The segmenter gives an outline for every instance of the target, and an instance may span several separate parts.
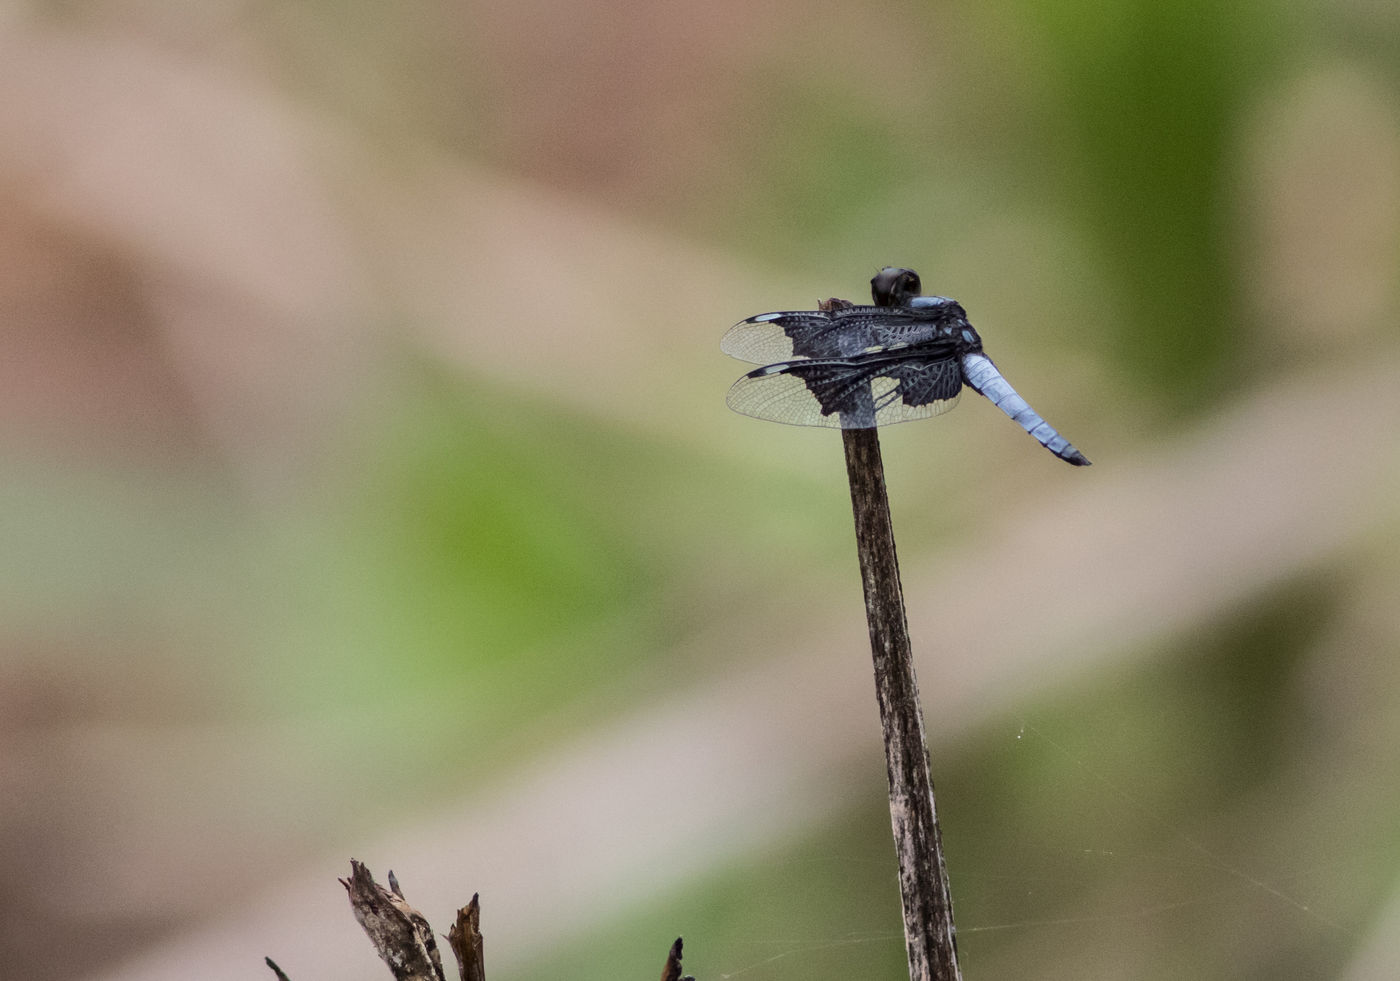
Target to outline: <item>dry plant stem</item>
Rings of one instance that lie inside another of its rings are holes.
[[[448,941],[458,962],[460,981],[484,981],[484,959],[483,938],[479,927],[480,919],[479,894],[474,894],[469,904],[458,911],[457,919],[448,932]]]
[[[446,981],[441,960],[430,924],[424,916],[408,904],[393,871],[388,874],[389,888],[382,887],[363,864],[352,859],[351,878],[339,880],[348,892],[354,915],[398,981]],[[483,937],[480,930],[480,897],[474,894],[469,904],[459,910],[447,938],[458,963],[460,981],[484,981]],[[682,940],[678,937],[671,947],[661,977],[663,981],[696,981],[693,977],[681,977]],[[264,959],[279,981],[289,981],[287,975],[269,958]]]
[[[678,937],[670,949],[661,977],[661,981],[696,981],[692,976],[682,976],[682,961],[683,939]]]
[[[406,903],[401,896],[377,883],[364,865],[352,859],[352,874],[350,880],[340,880],[347,890],[355,917],[366,933],[397,981],[446,981],[433,932],[425,917]]]
[[[892,826],[897,851],[910,981],[960,981],[951,902],[917,686],[897,563],[877,429],[843,429],[843,436],[872,650],[878,702],[885,745]]]

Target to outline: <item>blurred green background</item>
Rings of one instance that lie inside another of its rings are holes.
[[[1400,194],[1400,6],[1379,2],[754,3],[203,3],[71,1],[0,6],[0,604],[0,964],[28,979],[258,978],[269,954],[296,980],[384,976],[334,882],[353,856],[388,872],[439,928],[479,889],[493,977],[654,977],[677,934],[699,979],[901,978],[904,956],[882,763],[839,438],[730,415],[722,396],[745,367],[718,354],[719,336],[741,317],[837,295],[860,301],[880,265],[914,266],[929,290],[959,298],[1010,381],[1096,465],[1065,468],[975,395],[937,421],[885,431],[885,455],[967,978],[1392,978],[1400,975]]]

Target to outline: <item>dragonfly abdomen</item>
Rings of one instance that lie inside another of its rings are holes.
[[[1007,382],[989,358],[980,353],[963,354],[961,361],[966,384],[987,398],[1055,455],[1075,466],[1088,466],[1090,461],[1041,417]]]

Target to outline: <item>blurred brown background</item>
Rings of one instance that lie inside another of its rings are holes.
[[[734,320],[835,295],[860,300],[880,265],[908,265],[966,306],[1007,378],[1096,464],[1072,471],[975,395],[950,416],[883,435],[966,974],[971,978],[1395,978],[1400,969],[1400,128],[1400,6],[1362,0],[994,3],[206,3],[70,2],[0,4],[0,871],[0,974],[31,979],[257,978],[269,954],[297,981],[384,976],[335,882],[353,856],[388,872],[439,928],[478,889],[493,977],[654,977],[672,938],[686,936],[687,969],[704,979],[901,977],[904,959],[878,734],[838,437],[730,415],[723,392],[746,369],[717,351]]]

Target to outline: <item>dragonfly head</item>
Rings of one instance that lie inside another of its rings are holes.
[[[906,306],[911,298],[921,295],[921,281],[917,273],[910,269],[894,267],[885,267],[871,280],[872,296],[876,306]]]

